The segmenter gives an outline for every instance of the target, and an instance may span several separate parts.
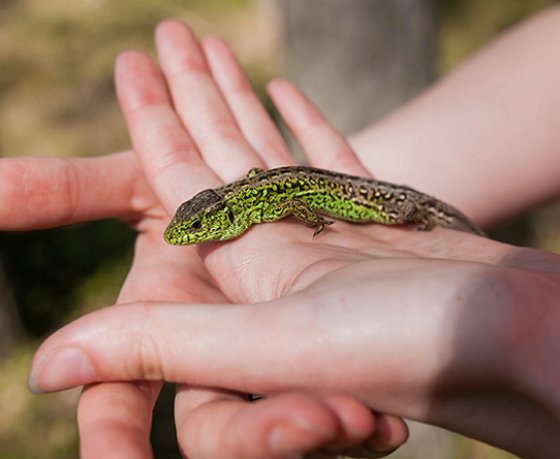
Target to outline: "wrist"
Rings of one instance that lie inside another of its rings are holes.
[[[519,294],[524,303],[518,305],[519,312],[511,341],[510,366],[512,370],[512,377],[521,391],[553,415],[560,427],[560,358],[560,333],[558,329],[560,322],[560,281],[557,276],[531,273],[523,275],[532,283],[531,289],[524,288],[524,298]]]
[[[469,358],[461,360],[473,363],[463,370],[463,383],[473,381],[479,385],[466,392],[459,386],[454,394],[456,398],[445,411],[442,425],[528,458],[560,457],[560,367],[558,357],[560,353],[560,340],[558,330],[560,319],[560,281],[553,276],[539,271],[548,253],[536,260],[537,251],[518,252],[519,258],[515,260],[516,268],[503,267],[485,279],[489,282],[477,289],[479,304],[483,309],[472,314],[483,321],[475,321],[476,329],[469,330],[470,338],[477,336],[476,341],[469,340],[469,345],[463,347]],[[469,325],[462,323],[463,330]]]

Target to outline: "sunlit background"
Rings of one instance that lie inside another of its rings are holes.
[[[172,17],[187,21],[198,34],[213,33],[225,38],[238,54],[259,94],[268,79],[283,72],[284,53],[280,11],[273,0],[118,0],[0,0],[0,154],[4,157],[26,155],[85,156],[105,154],[129,148],[129,140],[115,100],[112,75],[115,56],[122,50],[136,48],[153,53],[153,29],[159,20]],[[0,327],[0,458],[76,458],[78,449],[75,409],[79,391],[69,391],[61,394],[34,396],[27,392],[26,379],[33,351],[44,335],[83,313],[112,303],[123,280],[131,257],[134,234],[125,224],[113,220],[38,232],[0,234],[0,318],[10,327]],[[553,0],[438,0],[437,5],[439,18],[437,70],[440,75],[449,71],[507,27],[549,4]],[[414,426],[412,440],[392,457],[410,459],[414,458],[497,459],[511,456],[476,442],[432,428]],[[554,251],[560,251],[558,208],[552,206],[503,229],[497,237]],[[170,406],[164,404],[158,412],[154,441],[157,458],[179,457],[174,447],[172,424],[164,419]]]

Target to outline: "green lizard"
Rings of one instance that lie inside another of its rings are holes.
[[[296,217],[315,229],[314,236],[318,235],[326,225],[334,223],[323,216],[345,221],[359,223],[375,222],[388,225],[416,224],[419,229],[430,230],[436,225],[481,235],[485,234],[468,220],[466,216],[453,207],[435,198],[405,186],[304,166],[285,166],[266,171],[256,168],[252,169],[245,178],[217,188],[202,191],[189,200],[180,205],[164,234],[164,239],[172,245],[185,245],[208,241],[228,240],[239,236],[254,224],[277,221],[291,215]]]

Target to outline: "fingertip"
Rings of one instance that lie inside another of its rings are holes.
[[[168,79],[173,77],[186,71],[203,72],[207,72],[207,66],[198,41],[194,32],[187,24],[181,21],[170,19],[162,21],[156,28],[155,35],[155,42],[159,60],[161,66]],[[173,83],[169,82],[172,88]]]
[[[375,413],[375,433],[366,444],[371,450],[383,452],[394,450],[406,442],[409,436],[409,430],[407,425],[404,420],[398,417],[384,414],[379,414]]]
[[[42,389],[38,381],[37,375],[31,369],[31,371],[28,376],[27,382],[27,386],[29,391],[34,394],[42,394],[46,392],[42,390]]]
[[[115,77],[117,82],[122,81],[126,84],[140,80],[144,77],[153,75],[155,71],[158,72],[156,65],[150,56],[146,53],[136,50],[125,50],[117,55],[115,62]]]
[[[276,94],[294,87],[292,83],[287,79],[283,77],[276,77],[268,82],[265,87],[266,91],[271,97]]]
[[[204,36],[200,41],[201,45],[206,48],[210,48],[214,49],[219,50],[231,51],[229,46],[222,37],[213,34],[209,34]]]
[[[310,126],[327,125],[326,121],[314,104],[300,89],[288,80],[283,78],[278,78],[269,82],[266,88],[267,92],[286,123],[301,144],[304,139],[300,132],[305,130]]]
[[[181,33],[187,33],[194,37],[194,34],[188,24],[180,20],[173,18],[166,18],[158,23],[155,28],[154,33],[156,40],[161,39],[165,39],[170,36],[178,32]]]
[[[34,362],[28,378],[28,386],[32,393],[40,393],[63,390],[73,387],[97,381],[95,370],[88,357],[81,349],[74,347],[67,347],[57,350],[51,354],[43,355]]]
[[[159,69],[155,63],[149,55],[143,52],[134,50],[128,50],[119,54],[116,59],[115,66],[115,80],[118,99],[121,105],[123,111],[126,117],[132,111],[142,106],[169,102],[169,98],[166,86]]]
[[[350,441],[364,440],[374,433],[376,427],[375,416],[373,412],[364,404],[348,396],[342,395],[332,395],[327,397],[325,401],[336,414],[340,420],[342,426],[346,435]]]
[[[266,89],[268,93],[275,103],[283,116],[287,121],[291,118],[296,118],[301,123],[312,118],[324,121],[323,117],[313,103],[305,93],[289,80],[281,77],[274,79],[267,84]]]
[[[238,74],[238,70],[235,68],[237,65],[237,60],[234,53],[226,42],[221,38],[215,35],[207,35],[200,40],[200,45],[207,59],[212,66],[222,72],[227,72],[232,70],[231,62],[235,62],[233,69],[235,69],[234,74]],[[222,81],[224,75],[218,75]],[[224,62],[228,63],[224,69]]]
[[[140,64],[146,65],[146,63],[153,64],[153,62],[151,58],[148,54],[141,51],[132,49],[128,49],[120,52],[115,59],[115,71],[117,75],[122,73],[126,71],[132,66],[136,66]]]

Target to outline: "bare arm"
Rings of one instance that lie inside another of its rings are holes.
[[[560,195],[560,78],[560,60],[557,43],[560,38],[560,6],[546,10],[506,33],[424,94],[380,123],[370,127],[354,137],[352,143],[366,166],[380,178],[410,184],[449,201],[462,209],[482,225],[489,225],[524,211],[534,205]]]

